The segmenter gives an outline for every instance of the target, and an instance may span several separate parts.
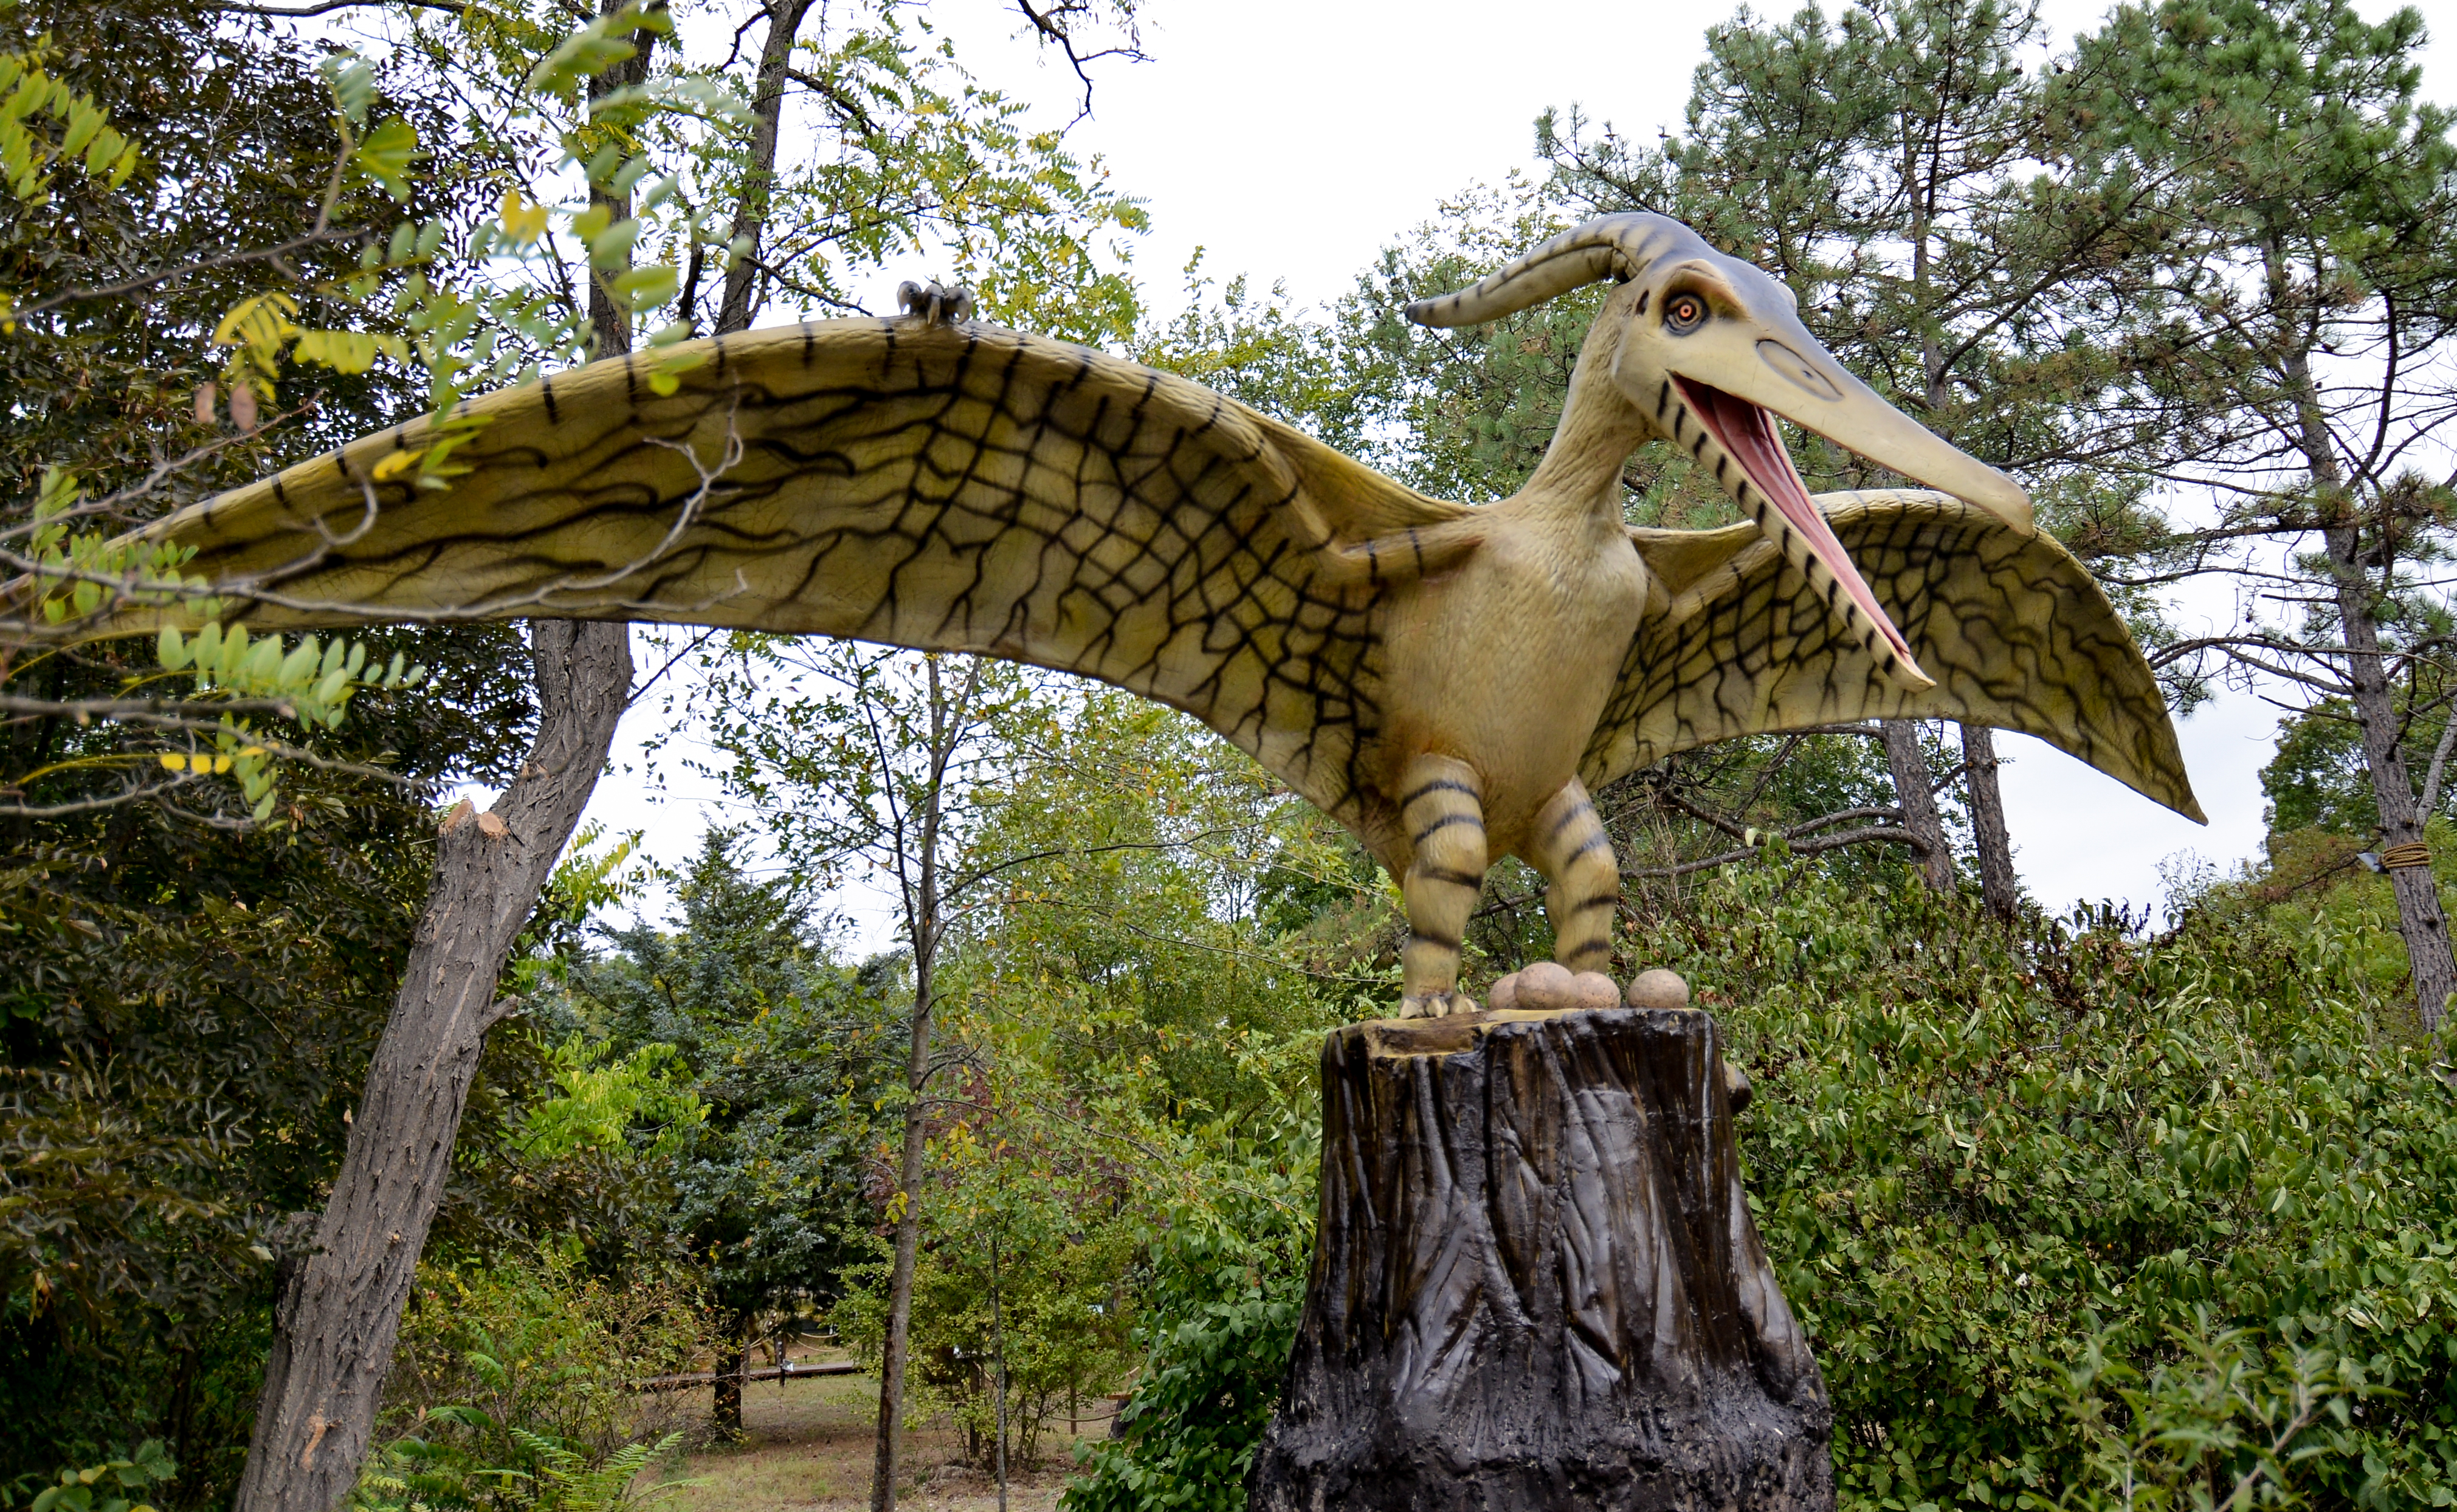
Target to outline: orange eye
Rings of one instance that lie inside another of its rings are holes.
[[[1703,300],[1696,295],[1683,293],[1673,296],[1663,305],[1663,319],[1666,329],[1676,335],[1687,335],[1703,323],[1707,311]]]

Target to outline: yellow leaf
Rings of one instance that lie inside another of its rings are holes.
[[[162,766],[173,771],[181,771],[187,769],[190,761],[184,753],[173,752],[163,752],[159,757]]]
[[[372,472],[373,479],[378,481],[388,480],[412,467],[420,459],[422,453],[409,451],[398,451],[386,457],[376,464]]]
[[[233,765],[233,758],[226,754],[218,754],[212,758],[212,770],[217,774],[228,772]]]
[[[508,238],[515,247],[525,248],[536,242],[546,229],[549,215],[546,207],[527,203],[517,190],[509,190],[504,197],[500,218]]]
[[[376,338],[365,334],[346,331],[306,331],[299,335],[295,352],[296,359],[326,365],[346,374],[363,373],[371,366],[379,349]]]
[[[277,345],[298,332],[293,319],[299,307],[286,295],[277,292],[253,296],[233,307],[217,325],[211,340],[217,345]]]

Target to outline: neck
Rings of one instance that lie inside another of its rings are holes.
[[[1623,307],[1625,294],[1617,294],[1605,302],[1581,348],[1554,439],[1519,498],[1536,498],[1575,514],[1597,510],[1618,524],[1621,518],[1621,477],[1626,459],[1655,432],[1641,411],[1621,395],[1611,375],[1628,313]]]

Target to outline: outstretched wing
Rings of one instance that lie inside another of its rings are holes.
[[[1633,540],[1671,599],[1669,608],[1644,620],[1625,655],[1618,684],[1582,762],[1581,778],[1593,787],[1676,752],[1729,738],[1874,718],[1946,718],[2032,733],[2189,818],[2206,822],[2191,789],[2161,693],[2129,632],[2088,572],[2046,534],[2022,537],[1987,513],[1940,493],[1872,491],[1818,496],[1833,530],[1937,685],[1912,693],[1885,679],[1861,644],[1848,638],[1821,601],[1751,524],[1709,532],[1632,531]]]
[[[387,474],[385,459],[429,444],[423,419],[172,516],[151,532],[198,548],[189,568],[217,584],[244,584],[245,619],[259,627],[358,623],[388,619],[546,617],[655,621],[841,636],[927,649],[978,651],[1090,676],[1191,711],[1330,812],[1346,817],[1356,803],[1355,753],[1380,724],[1374,601],[1393,547],[1470,512],[1422,497],[1206,388],[1118,358],[996,327],[843,319],[700,342],[704,359],[670,397],[651,392],[648,360],[609,360],[477,400],[466,409],[483,423],[450,459],[472,469],[443,492],[414,488],[415,468]],[[112,629],[152,627],[123,615]]]

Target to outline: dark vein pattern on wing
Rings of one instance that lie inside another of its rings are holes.
[[[1592,784],[1609,780],[1679,751],[1738,736],[1884,717],[1953,717],[2037,735],[2162,803],[2193,803],[2162,698],[2129,632],[2079,564],[2044,538],[2024,538],[1966,504],[1916,497],[1839,508],[1830,517],[1836,534],[1938,686],[1913,693],[1885,679],[1862,644],[1847,632],[1806,581],[1765,541],[1750,543],[1707,577],[1726,580],[1697,613],[1677,623],[1650,620],[1634,639],[1581,769]]]
[[[1207,390],[1055,342],[981,328],[923,329],[885,321],[793,346],[781,332],[724,340],[671,398],[556,378],[554,422],[536,386],[482,403],[495,418],[459,456],[477,466],[451,505],[395,482],[378,485],[389,518],[335,558],[280,584],[290,597],[434,607],[442,584],[454,603],[546,595],[541,612],[831,634],[915,647],[980,651],[1096,678],[1193,712],[1337,818],[1354,821],[1372,798],[1356,760],[1380,725],[1378,644],[1371,587],[1320,582],[1300,478],[1244,412]],[[656,549],[699,480],[677,446],[712,461],[732,425],[744,446],[673,548],[606,587],[570,584],[637,562]],[[282,512],[348,529],[361,494],[337,457],[308,501],[292,471]],[[198,560],[208,573],[268,565],[260,549],[253,562]],[[418,524],[439,507],[459,511],[447,535]]]

